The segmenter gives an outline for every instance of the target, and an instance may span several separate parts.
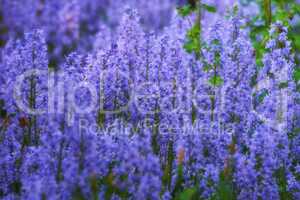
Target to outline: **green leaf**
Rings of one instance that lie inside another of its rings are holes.
[[[300,133],[300,128],[294,128],[289,134],[288,132],[288,136],[290,140],[291,140],[297,137]]]
[[[258,93],[255,93],[254,96],[255,101],[254,102],[254,107],[256,107],[261,104],[264,100],[269,94],[269,91],[266,89],[264,89]]]
[[[179,196],[178,200],[192,200],[197,194],[197,188],[188,188],[184,190]]]
[[[202,7],[203,8],[207,11],[213,13],[217,12],[216,11],[216,7],[206,4],[203,4],[201,5]]]
[[[184,48],[188,53],[197,52],[199,48],[198,47],[197,43],[193,41],[189,41],[184,44]]]
[[[8,114],[6,110],[5,109],[1,109],[0,107],[0,118],[4,118],[7,117]]]
[[[300,15],[300,4],[296,3],[293,3],[291,7],[292,12],[295,14],[296,14]]]
[[[296,49],[300,49],[300,35],[294,34],[293,35],[293,41]]]
[[[220,174],[220,178],[219,183],[217,189],[217,199],[222,200],[234,200],[236,199],[234,191],[234,189],[232,181],[232,177],[226,177],[223,172]]]
[[[275,171],[275,175],[274,173],[276,179],[279,191],[280,199],[291,200],[293,199],[293,197],[291,193],[289,193],[288,186],[287,178],[286,175],[286,171],[285,167],[281,167]]]
[[[10,190],[14,192],[13,193],[17,194],[21,194],[22,188],[22,182],[17,180],[13,182],[9,185]]]
[[[234,16],[238,15],[239,9],[238,5],[234,5],[233,10],[233,14]]]
[[[99,110],[98,113],[97,120],[97,124],[98,122],[99,127],[104,127],[105,121],[105,117],[106,119],[105,113]]]
[[[220,41],[218,39],[214,39],[212,42],[212,46],[213,45],[219,46],[220,45]]]
[[[72,195],[72,199],[75,200],[86,200],[81,189],[79,187],[75,187],[77,188],[73,191]]]
[[[200,34],[200,28],[199,24],[195,24],[187,33],[187,36],[188,38],[193,40],[194,39],[198,39],[196,40],[200,39],[198,38]]]
[[[184,45],[184,49],[189,53],[191,53],[195,52],[197,55],[200,51],[200,43],[199,39],[200,35],[200,28],[198,24],[196,24],[189,30],[188,31],[186,35],[187,39],[187,41]]]
[[[182,16],[183,17],[185,17],[189,15],[194,11],[195,11],[195,8],[192,8],[191,5],[187,5],[177,8],[178,14]]]
[[[280,9],[278,9],[277,12],[276,12],[274,17],[275,21],[282,21],[285,26],[289,26],[289,21],[290,17],[289,13],[284,10]]]
[[[207,72],[213,68],[214,67],[209,64],[205,64],[203,68],[204,71]]]
[[[177,168],[177,178],[175,184],[174,189],[172,193],[172,196],[175,197],[179,195],[183,190],[183,185],[184,181],[183,174],[183,165],[181,164],[179,164]]]
[[[221,64],[221,57],[220,53],[216,53],[215,56],[215,60],[214,64],[217,66],[220,66]]]
[[[281,82],[279,85],[279,89],[283,89],[288,87],[289,83],[287,81],[285,82]]]
[[[217,87],[223,84],[224,81],[223,80],[220,76],[216,75],[214,76],[209,79],[209,83],[213,85],[213,86],[217,86]]]
[[[167,161],[165,166],[163,178],[163,183],[165,187],[169,190],[171,186],[172,176],[172,172],[173,168],[172,166],[174,159],[173,147],[173,143],[171,140],[168,145]]]
[[[296,68],[294,72],[294,75],[293,76],[295,81],[298,82],[300,81],[300,68]]]
[[[0,99],[0,108],[3,108],[5,105],[5,101],[2,99]]]

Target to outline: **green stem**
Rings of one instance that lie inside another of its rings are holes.
[[[168,148],[167,159],[166,164],[164,170],[163,182],[165,189],[166,190],[170,190],[171,188],[172,175],[173,167],[172,169],[174,159],[173,144],[172,138],[168,144]]]
[[[263,6],[264,10],[265,20],[266,26],[270,27],[269,26],[271,25],[272,21],[272,11],[271,4],[271,0],[264,0],[263,2]]]
[[[56,177],[56,181],[59,182],[63,179],[62,168],[63,155],[64,145],[64,141],[65,143],[64,138],[60,143],[59,152],[58,159],[58,163]]]
[[[201,44],[201,39],[202,25],[201,23],[202,19],[202,13],[201,4],[202,4],[201,0],[199,0],[198,5],[199,3],[198,8],[199,6],[198,15],[199,30],[199,44]]]
[[[202,17],[202,4],[201,0],[199,0],[198,3],[198,13],[196,24],[198,24],[199,28],[199,37],[198,35],[199,43],[199,53],[198,51],[196,56],[199,58],[202,57],[201,47],[202,39],[202,23],[201,25]]]
[[[4,17],[3,12],[1,7],[0,9],[0,48],[5,46],[6,42],[4,38],[1,36],[5,36],[6,35],[8,31],[8,26],[7,28],[4,22]]]

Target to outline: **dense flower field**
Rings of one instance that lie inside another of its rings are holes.
[[[300,5],[297,1],[245,0],[235,1],[159,0],[0,0],[0,199],[11,200],[117,200],[121,199],[146,200],[300,200],[300,88],[299,51],[300,47],[299,24]]]

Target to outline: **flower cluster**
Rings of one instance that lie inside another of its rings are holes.
[[[10,39],[1,51],[0,76],[0,199],[47,199],[151,199],[156,200],[199,199],[271,199],[300,199],[300,137],[299,94],[292,75],[295,66],[287,29],[281,22],[274,23],[270,30],[262,67],[256,65],[255,52],[243,20],[239,13],[229,14],[228,19],[220,19],[210,27],[198,55],[190,55],[183,47],[186,41],[185,31],[190,28],[190,21],[175,15],[169,23],[164,21],[171,13],[174,2],[169,0],[151,2],[129,1],[128,5],[136,5],[142,12],[126,7],[122,8],[123,17],[117,25],[113,16],[107,19],[107,24],[96,25],[92,19],[106,16],[115,9],[119,12],[121,1],[42,1],[30,1],[24,6],[15,0],[3,0],[5,22],[11,25]],[[157,30],[152,32],[146,27],[153,23]],[[53,59],[58,57],[57,66],[53,68]],[[159,13],[163,20],[152,20]],[[87,32],[93,32],[95,37],[89,39]],[[28,20],[26,29],[22,20]],[[64,59],[60,56],[62,52],[67,54]]]

